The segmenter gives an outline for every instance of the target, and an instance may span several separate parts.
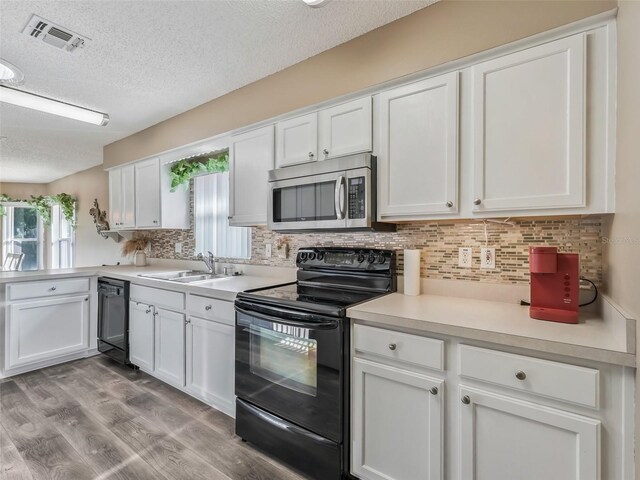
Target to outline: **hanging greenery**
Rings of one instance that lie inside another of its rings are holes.
[[[192,159],[183,159],[173,164],[170,169],[171,185],[171,191],[175,191],[180,185],[188,184],[191,178],[203,174],[227,172],[229,169],[229,159],[228,152],[225,152],[212,157],[199,157]]]
[[[76,200],[70,195],[65,193],[61,193],[56,195],[38,196],[31,195],[29,200],[24,200],[12,198],[5,194],[0,194],[0,216],[6,215],[6,209],[2,203],[7,202],[24,202],[36,209],[42,220],[45,225],[51,225],[51,207],[56,204],[59,204],[66,220],[71,224],[72,228],[76,228],[75,210],[76,206]]]

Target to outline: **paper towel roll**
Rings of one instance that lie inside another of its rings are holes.
[[[420,295],[420,250],[404,250],[404,295]]]

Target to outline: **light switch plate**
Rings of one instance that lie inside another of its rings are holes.
[[[271,258],[272,256],[272,246],[270,243],[266,243],[265,246],[265,257],[267,258]]]
[[[472,268],[473,251],[472,247],[459,247],[459,253],[458,266],[462,268]]]

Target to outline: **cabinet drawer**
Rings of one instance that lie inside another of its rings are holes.
[[[174,310],[184,310],[185,304],[185,296],[182,292],[177,292],[161,289],[137,285],[131,285],[130,294],[131,300],[143,302],[158,307],[162,307]]]
[[[89,278],[75,278],[71,279],[56,279],[33,282],[26,282],[7,285],[7,296],[8,300],[17,300],[40,297],[48,297],[62,295],[81,293],[89,291]]]
[[[230,302],[213,299],[197,295],[187,295],[187,311],[194,316],[217,321],[229,325],[235,325],[235,317],[234,304]]]
[[[567,402],[594,408],[598,408],[599,400],[599,370],[571,365],[464,345],[460,345],[460,376],[467,377]]]
[[[444,341],[373,327],[361,325],[354,325],[354,347],[356,352],[367,353],[388,358],[407,363],[442,371],[444,367]]]

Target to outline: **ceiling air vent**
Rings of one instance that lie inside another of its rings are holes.
[[[83,48],[85,43],[89,39],[81,36],[68,29],[56,24],[34,14],[25,27],[22,32],[33,38],[68,52],[72,52],[79,48]]]

